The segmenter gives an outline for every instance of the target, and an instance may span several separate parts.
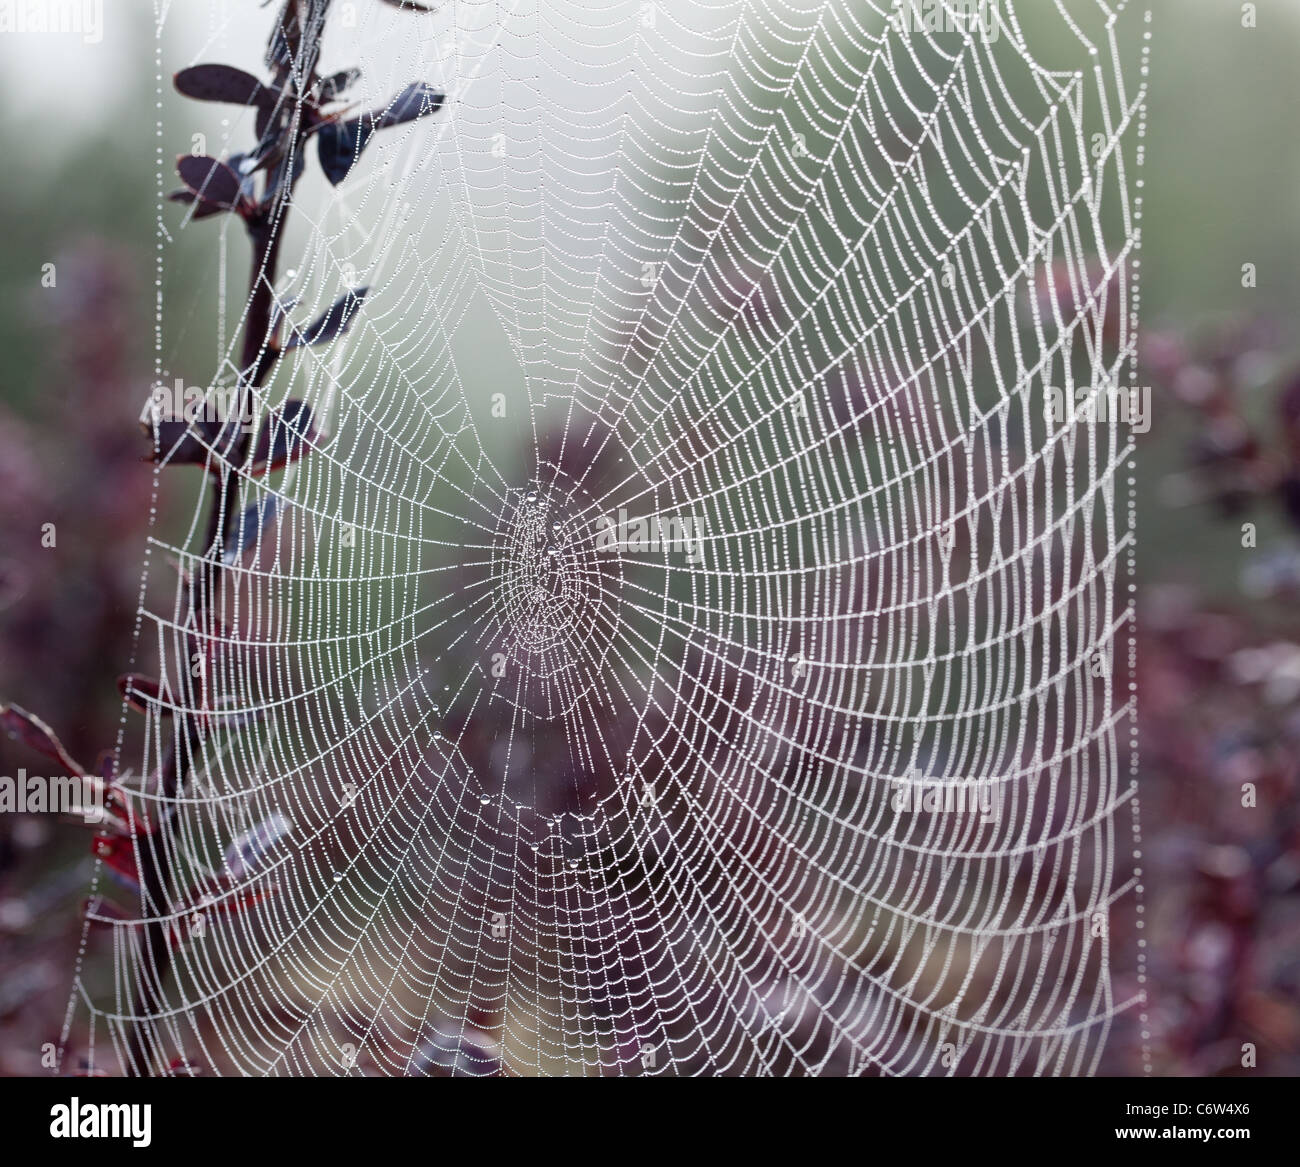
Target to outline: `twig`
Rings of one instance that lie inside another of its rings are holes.
[[[191,97],[256,105],[260,139],[253,153],[228,160],[181,158],[177,167],[188,187],[171,197],[194,207],[194,217],[233,212],[243,219],[251,245],[251,273],[243,331],[236,409],[222,428],[203,431],[167,429],[168,437],[200,440],[187,447],[190,462],[204,459],[208,468],[209,518],[203,556],[188,580],[187,654],[206,659],[202,637],[213,638],[218,632],[217,606],[239,528],[239,472],[264,445],[268,468],[274,468],[274,436],[265,424],[255,450],[251,420],[254,396],[283,353],[306,344],[325,343],[344,333],[366,290],[351,291],[318,321],[281,344],[274,288],[285,225],[309,140],[316,137],[322,168],[332,184],[341,181],[375,132],[437,111],[443,97],[417,82],[384,107],[348,120],[326,109],[357,76],[355,69],[323,79],[316,70],[329,0],[286,0],[267,52],[274,79],[268,87],[241,71],[225,66],[196,66],[177,75],[176,88]],[[137,836],[136,857],[146,920],[142,941],[142,962],[125,1062],[128,1074],[145,1077],[155,1070],[149,1024],[164,1001],[163,987],[172,966],[174,929],[166,911],[180,888],[174,825],[179,797],[204,748],[207,734],[202,704],[189,670],[182,670],[187,697],[175,717],[173,742],[158,773],[158,813],[148,832]],[[303,453],[309,439],[310,410],[298,410],[293,433],[280,439]],[[261,198],[254,195],[254,177],[264,174]],[[162,457],[172,452],[162,450],[161,428],[155,437]]]

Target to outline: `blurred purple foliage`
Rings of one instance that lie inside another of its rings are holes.
[[[146,379],[133,344],[140,334],[140,305],[128,258],[115,247],[87,238],[55,257],[56,286],[34,290],[27,306],[32,328],[45,338],[49,355],[43,386],[26,418],[0,406],[0,693],[58,715],[62,738],[74,755],[89,760],[116,736],[121,705],[112,680],[128,659],[140,584],[140,559],[150,514],[152,470],[142,461],[137,419]],[[79,901],[88,887],[90,861],[85,830],[63,829],[43,815],[2,815],[0,830],[0,1073],[40,1073],[41,1044],[57,1041],[80,931]],[[0,774],[47,773],[32,751],[0,735]]]

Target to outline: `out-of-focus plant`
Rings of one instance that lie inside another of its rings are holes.
[[[1150,588],[1141,623],[1139,710],[1142,723],[1143,819],[1160,827],[1151,833],[1146,884],[1153,897],[1150,975],[1156,1069],[1168,1073],[1243,1073],[1243,1047],[1250,1046],[1259,1072],[1294,1075],[1300,1067],[1300,654],[1300,638],[1285,627],[1299,583],[1293,531],[1300,526],[1300,372],[1278,373],[1277,338],[1263,321],[1247,321],[1196,339],[1173,332],[1153,333],[1144,345],[1144,363],[1165,399],[1179,403],[1194,425],[1184,469],[1166,480],[1162,494],[1167,504],[1208,508],[1230,523],[1272,518],[1273,547],[1265,546],[1251,524],[1226,532],[1231,546],[1240,548],[1243,600],[1209,601],[1186,582]]]
[[[1261,369],[1272,366],[1275,339],[1265,321],[1236,322],[1196,342],[1170,331],[1153,333],[1144,344],[1143,362],[1158,386],[1184,409],[1196,427],[1184,472],[1165,481],[1164,499],[1179,505],[1212,505],[1225,519],[1246,515],[1266,506],[1277,509],[1291,527],[1300,531],[1300,368],[1285,376],[1266,394],[1270,405],[1264,417],[1253,417],[1249,406],[1260,394],[1255,382]]]
[[[138,567],[122,562],[121,548],[140,539],[149,522],[150,474],[140,462],[139,440],[120,424],[139,392],[137,354],[133,353],[132,283],[126,258],[103,243],[87,240],[70,246],[54,260],[59,276],[54,288],[40,290],[42,332],[50,344],[58,384],[37,397],[36,415],[29,421],[7,412],[0,416],[0,609],[5,613],[0,643],[0,691],[21,691],[33,706],[81,712],[67,734],[73,750],[91,752],[115,729],[117,718],[93,690],[100,680],[100,660],[121,658],[129,647],[132,625],[124,616],[135,609],[139,587]]]
[[[128,654],[140,584],[138,566],[123,550],[141,546],[150,521],[150,471],[141,463],[139,438],[121,420],[134,414],[144,376],[132,339],[140,334],[133,311],[136,293],[128,255],[93,238],[72,242],[53,257],[58,280],[33,292],[28,325],[49,351],[49,390],[33,396],[30,417],[0,410],[0,692],[19,692],[35,708],[59,710],[72,754],[90,756],[116,732],[120,710],[106,679],[106,664]],[[1,814],[0,824],[0,1025],[3,1029],[1,1072],[34,1073],[41,1067],[42,1046],[58,1037],[66,1001],[53,988],[74,956],[77,934],[66,927],[65,911],[85,889],[88,873],[71,840],[56,836],[44,814]],[[13,777],[29,760],[25,746],[0,737],[0,773]]]

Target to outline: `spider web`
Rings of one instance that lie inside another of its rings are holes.
[[[1121,424],[1081,405],[1054,421],[1043,409],[1053,385],[1072,403],[1099,403],[1133,357],[1137,228],[1129,173],[1144,95],[1123,55],[1142,22],[1120,2],[875,5],[857,0],[677,3],[499,0],[418,17],[373,3],[335,4],[323,58],[330,69],[359,63],[370,106],[418,78],[447,89],[443,113],[379,139],[337,190],[310,167],[294,203],[279,296],[306,320],[357,284],[372,290],[346,341],[294,351],[259,393],[260,411],[303,397],[323,426],[316,450],[280,475],[240,478],[244,506],[275,498],[280,518],[226,570],[220,630],[197,665],[187,658],[186,590],[165,574],[202,556],[206,498],[178,537],[157,524],[145,571],[175,602],[140,605],[136,663],[160,667],[175,706],[187,669],[203,668],[203,761],[176,801],[175,863],[214,891],[158,907],[117,890],[101,867],[70,1009],[87,1015],[94,1060],[126,1066],[137,1020],[155,1063],[240,1074],[1075,1074],[1095,1071],[1117,1014],[1112,930],[1134,884],[1115,846],[1131,702],[1116,641],[1129,616],[1122,577],[1131,539],[1116,489],[1133,447]],[[239,308],[245,243],[166,209],[160,222],[159,363],[209,318],[199,287]],[[159,74],[206,59],[250,65],[272,16],[214,0],[196,21],[159,8]],[[152,775],[177,731],[165,701],[123,718],[120,769]],[[175,930],[173,969],[140,1019],[147,922],[162,918]],[[213,393],[234,381],[238,315],[221,315]],[[188,138],[190,108],[159,123],[163,143]],[[235,115],[220,148],[245,149],[252,119]],[[189,490],[183,472],[160,467],[159,499]],[[136,777],[139,806],[156,810],[158,789]]]

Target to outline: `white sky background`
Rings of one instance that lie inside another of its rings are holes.
[[[0,33],[0,82],[8,115],[19,124],[34,125],[46,120],[60,126],[55,132],[31,136],[32,150],[58,154],[76,144],[81,126],[97,124],[132,94],[144,88],[132,72],[148,59],[153,21],[151,6],[139,0],[104,0],[98,41],[77,33],[16,31]],[[190,19],[200,16],[197,4]]]
[[[156,5],[165,13],[164,72],[170,92],[169,75],[185,65],[208,61],[231,63],[261,76],[265,71],[262,59],[269,29],[281,6],[278,0],[50,0],[42,1],[60,11],[85,6],[93,36],[75,32],[0,31],[0,87],[9,116],[19,124],[55,123],[55,132],[32,136],[31,149],[57,155],[75,146],[81,132],[106,120],[117,108],[154,91],[153,49]],[[392,78],[426,74],[417,66],[452,25],[458,26],[461,39],[487,40],[484,34],[493,21],[512,7],[509,0],[449,3],[447,12],[428,17],[399,12],[374,0],[350,0],[360,27],[350,33],[334,18],[327,33],[322,72],[358,63],[364,71],[356,96],[384,100],[392,95],[384,88]],[[710,23],[693,0],[659,0],[660,11],[690,12],[692,26]],[[0,29],[6,12],[32,4],[35,0],[0,0]],[[378,72],[373,67],[379,47],[384,51]],[[350,37],[360,42],[349,52],[344,40]],[[571,14],[583,11],[581,3],[568,5]],[[378,88],[368,94],[367,80]]]
[[[1147,304],[1156,309],[1163,292],[1184,312],[1195,306],[1221,303],[1233,293],[1222,271],[1239,270],[1242,254],[1273,256],[1278,269],[1295,272],[1300,248],[1296,190],[1300,188],[1300,148],[1291,123],[1300,91],[1300,72],[1291,67],[1300,27],[1300,0],[1259,0],[1259,31],[1242,36],[1235,0],[1146,0],[1156,13],[1158,46],[1153,73],[1151,164],[1161,183],[1151,190],[1151,228],[1145,246],[1149,259]],[[152,140],[153,126],[138,124],[141,106],[154,92],[153,44],[156,2],[167,12],[166,73],[199,60],[225,61],[259,72],[266,32],[279,5],[247,0],[103,0],[102,40],[89,45],[77,34],[0,33],[0,98],[11,125],[24,133],[25,152],[5,181],[38,181],[78,149],[87,136],[109,131],[116,140]],[[363,18],[378,10],[405,24],[409,37],[424,20],[387,9],[376,0],[352,0]],[[210,130],[228,110],[189,103],[188,116]],[[494,0],[451,0],[463,26],[473,12],[494,12]],[[368,63],[331,48],[326,67]],[[1300,286],[1291,281],[1273,292],[1289,304],[1300,296]],[[176,130],[181,100],[169,94],[168,128]],[[169,155],[189,148],[174,135],[166,142]],[[203,48],[208,28],[222,30],[217,42]],[[247,134],[240,130],[233,146],[244,148]],[[696,0],[660,0],[666,8]],[[133,120],[113,123],[127,107]],[[1,9],[29,0],[0,0]],[[417,74],[399,74],[403,84]],[[1198,245],[1186,246],[1192,232]]]

